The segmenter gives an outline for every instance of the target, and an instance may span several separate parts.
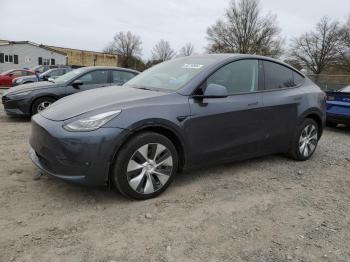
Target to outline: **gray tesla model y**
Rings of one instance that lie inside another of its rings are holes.
[[[32,160],[42,172],[66,180],[90,185],[113,184],[123,194],[136,199],[145,199],[157,196],[167,188],[178,171],[209,165],[234,161],[275,153],[287,153],[296,160],[307,160],[312,156],[320,139],[325,121],[325,95],[316,85],[300,72],[286,64],[266,57],[248,55],[215,54],[179,58],[159,64],[138,75],[119,88],[107,87],[75,94],[59,100],[32,118],[32,132],[30,140]]]

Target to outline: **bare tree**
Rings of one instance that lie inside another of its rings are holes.
[[[112,54],[118,55],[121,61],[121,66],[126,67],[130,67],[134,66],[135,60],[135,58],[139,58],[137,57],[141,55],[142,48],[141,47],[142,42],[139,36],[133,34],[130,31],[126,32],[120,32],[115,35],[112,42],[107,45],[104,49],[103,51]]]
[[[350,48],[350,15],[347,20],[347,21],[343,27],[341,31],[343,32],[341,32],[342,34],[342,38],[346,47]]]
[[[328,17],[323,17],[320,21],[316,26],[315,30],[304,34],[299,37],[292,40],[292,44],[290,52],[291,59],[293,59],[297,61],[304,66],[305,66],[315,74],[320,74],[326,67],[330,65],[334,62],[339,58],[339,51],[342,47],[342,43],[341,39],[340,28],[338,22],[332,22]]]
[[[339,54],[340,52],[339,64],[341,64],[343,69],[346,71],[350,72],[350,16],[349,16],[347,21],[343,26],[340,32],[341,34],[341,38],[343,45],[342,49],[341,47]]]
[[[162,39],[153,47],[152,52],[152,60],[161,62],[172,59],[175,55],[175,52],[171,47],[169,42]]]
[[[191,56],[193,54],[194,50],[194,45],[193,47],[192,43],[188,42],[190,43],[188,43],[181,48],[179,52],[180,54],[180,56]]]
[[[206,49],[211,53],[234,53],[255,54],[266,55],[274,57],[280,56],[282,52],[282,47],[283,41],[280,36],[280,30],[276,23],[276,16],[269,14],[265,16],[262,16],[259,8],[259,0],[241,0],[238,2],[231,0],[229,8],[226,11],[224,19],[220,19],[213,25],[207,29],[207,40],[210,42]]]

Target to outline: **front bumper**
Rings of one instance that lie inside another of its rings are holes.
[[[116,128],[103,128],[90,132],[69,132],[63,129],[63,121],[52,121],[45,118],[37,113],[32,119],[32,130],[30,140],[31,149],[30,150],[30,156],[33,162],[43,173],[57,177],[69,181],[92,186],[105,185],[108,181],[110,167],[113,162],[115,153],[129,133],[127,130]]]
[[[2,103],[4,107],[4,109],[7,115],[12,116],[17,116],[28,117],[31,115],[30,106],[31,102],[27,98],[23,98],[17,99],[6,96],[8,95],[3,95],[5,96],[2,96]]]

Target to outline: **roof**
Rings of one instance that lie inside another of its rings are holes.
[[[45,49],[49,51],[64,55],[66,56],[66,53],[53,49],[47,46],[41,44],[37,44],[33,42],[27,41],[14,41],[4,40],[0,40],[0,47],[1,45],[5,45],[22,44],[28,44]]]
[[[294,70],[304,75],[304,74],[299,71],[301,70],[298,70],[290,65],[280,60],[265,56],[248,54],[230,53],[222,53],[218,54],[210,54],[196,55],[191,57],[204,57],[202,58],[211,57],[217,59],[217,61],[222,61],[235,58],[240,59],[248,58],[255,59],[265,60],[281,64]]]
[[[128,71],[126,72],[140,73],[139,71],[127,68],[118,67],[108,66],[92,66],[88,67],[82,67],[80,68],[88,71],[89,70],[98,69],[115,70]]]
[[[96,51],[80,49],[64,47],[58,46],[46,45],[46,47],[56,50],[59,49],[63,49],[82,52],[87,52],[92,53],[101,54],[109,56],[116,56],[116,55],[108,53]]]

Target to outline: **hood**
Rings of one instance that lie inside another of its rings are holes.
[[[45,110],[40,113],[45,118],[56,121],[63,121],[76,116],[95,110],[106,108],[123,109],[136,103],[140,103],[143,100],[159,96],[165,95],[168,93],[125,87],[112,86],[110,87],[100,88],[82,92],[72,95],[66,97],[57,101]]]
[[[27,91],[31,91],[39,89],[48,88],[49,88],[58,84],[46,81],[41,81],[43,82],[38,82],[25,84],[16,86],[10,88],[8,94],[13,94]]]

